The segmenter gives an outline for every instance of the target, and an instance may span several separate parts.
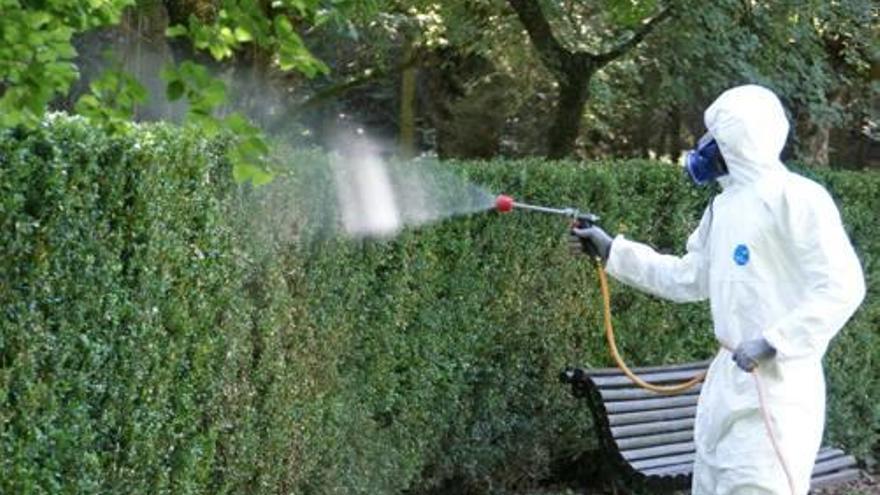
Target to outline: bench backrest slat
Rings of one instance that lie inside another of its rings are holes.
[[[696,405],[698,396],[692,395],[681,395],[679,396],[661,396],[656,398],[639,400],[625,401],[614,401],[605,403],[605,409],[609,413],[636,412],[650,410],[676,408]]]
[[[641,471],[647,469],[656,467],[686,463],[694,463],[695,453],[686,453],[663,457],[646,459],[642,460],[634,461],[631,463],[634,468]]]
[[[667,365],[636,367],[630,368],[641,377],[648,373],[677,371],[688,370],[706,370],[711,360],[700,361],[677,364]],[[615,367],[610,368],[591,368],[587,373],[592,377],[611,375],[622,375],[621,369]]]
[[[666,445],[672,443],[689,442],[693,440],[693,430],[686,430],[684,431],[679,431],[632,437],[626,438],[615,438],[619,450],[624,451],[632,449],[639,449],[649,447]]]
[[[682,407],[647,411],[627,412],[607,415],[607,421],[610,426],[637,424],[653,422],[658,422],[661,424],[666,421],[684,418],[691,418],[695,417],[696,409],[696,405]]]
[[[684,442],[637,449],[633,449],[621,452],[622,457],[627,460],[631,461],[655,457],[668,456],[666,455],[694,452],[695,448],[693,442]]]
[[[632,387],[628,388],[604,388],[599,390],[603,400],[606,401],[631,400],[651,399],[654,398],[667,397],[667,395],[660,394],[637,387]],[[679,395],[699,395],[701,388],[698,384]]]
[[[630,437],[636,437],[666,432],[671,432],[683,430],[692,432],[696,421],[692,416],[680,419],[673,419],[662,422],[654,422],[640,423],[621,426],[614,426],[610,428],[612,434],[615,439],[626,439]]]
[[[663,385],[664,384],[679,383],[689,380],[694,377],[697,371],[689,368],[684,370],[669,371],[663,372],[659,371],[650,373],[640,374],[641,379],[650,383]],[[633,382],[629,377],[621,374],[617,375],[595,376],[591,374],[591,378],[598,387],[603,389],[614,387],[633,387]]]

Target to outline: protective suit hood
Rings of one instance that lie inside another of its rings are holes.
[[[768,89],[757,85],[745,85],[732,88],[721,94],[707,109],[704,114],[704,122],[708,130],[716,140],[730,173],[718,180],[724,188],[752,183],[765,174],[781,172],[787,170],[779,159],[789,131],[789,124],[782,106],[776,95]]]

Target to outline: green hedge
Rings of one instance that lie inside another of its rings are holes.
[[[316,153],[293,153],[293,166],[269,187],[255,191],[232,183],[221,145],[169,126],[142,126],[126,136],[108,137],[77,119],[57,117],[34,132],[0,132],[0,308],[0,493],[423,493],[436,489],[503,493],[532,487],[556,475],[553,470],[596,446],[587,410],[558,383],[557,374],[565,365],[609,366],[602,334],[598,292],[592,266],[566,253],[564,219],[541,215],[478,213],[408,230],[389,242],[348,241],[336,236],[326,158]],[[687,185],[672,167],[646,162],[576,164],[534,161],[449,163],[442,165],[474,182],[536,203],[583,206],[602,214],[605,226],[677,253],[709,195]],[[836,195],[869,280],[868,299],[828,352],[829,438],[863,457],[878,449],[880,414],[878,266],[880,175],[825,171],[818,176]],[[621,348],[631,363],[669,363],[710,356],[714,347],[706,305],[671,305],[613,284],[613,305]]]

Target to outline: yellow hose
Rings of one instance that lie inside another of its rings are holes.
[[[707,371],[698,372],[694,377],[680,383],[672,385],[659,385],[650,383],[642,379],[631,370],[622,359],[616,345],[611,317],[610,296],[607,279],[603,264],[597,260],[596,264],[602,292],[605,333],[610,352],[616,364],[631,381],[640,387],[657,393],[671,395],[683,392],[704,380]],[[791,494],[796,495],[793,477],[776,439],[766,404],[763,385],[758,374],[752,372],[758,395],[760,409],[765,427],[775,453],[785,474]],[[728,344],[721,341],[721,346],[731,352],[735,350]]]
[[[706,377],[706,371],[702,371],[698,373],[690,379],[681,383],[673,385],[659,385],[650,383],[642,379],[629,369],[621,357],[617,348],[611,319],[610,298],[610,293],[603,265],[597,262],[596,264],[599,277],[603,301],[605,334],[609,349],[616,364],[631,381],[643,388],[658,393],[671,395],[683,392],[688,389],[701,382]]]

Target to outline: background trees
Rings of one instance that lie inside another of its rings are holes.
[[[2,0],[0,64],[2,125],[33,125],[46,108],[64,108],[120,129],[129,120],[176,119],[241,136],[234,157],[239,178],[265,180],[266,133],[288,142],[326,144],[339,126],[359,128],[407,154],[430,151],[445,157],[483,157],[539,154],[552,157],[675,156],[701,132],[701,109],[724,88],[749,81],[764,84],[780,92],[795,124],[789,156],[808,163],[866,166],[877,162],[877,11],[869,0],[775,2],[726,0],[709,3],[686,0],[623,2],[607,0],[342,1],[302,0],[245,2],[234,0],[118,0],[80,7],[60,0],[33,5],[13,0]]]

